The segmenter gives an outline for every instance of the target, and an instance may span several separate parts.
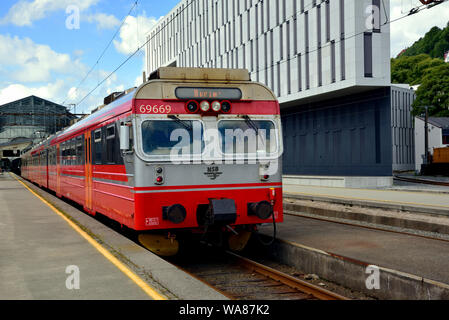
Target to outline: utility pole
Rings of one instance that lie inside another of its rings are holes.
[[[73,107],[74,111],[73,114],[76,115],[76,104],[69,104],[69,106]],[[69,110],[70,112],[70,109]]]
[[[426,165],[430,163],[429,150],[429,146],[428,127],[428,106],[425,106],[425,163]]]

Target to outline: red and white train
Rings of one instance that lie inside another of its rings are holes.
[[[53,191],[59,196],[70,199],[82,205],[87,212],[93,215],[100,213],[139,233],[139,242],[160,255],[171,255],[177,252],[179,235],[186,233],[218,232],[226,237],[231,248],[237,250],[242,249],[257,226],[262,223],[283,222],[281,167],[283,150],[279,104],[274,94],[265,86],[251,81],[247,70],[180,68],[159,68],[146,83],[45,141],[22,156],[22,177]]]

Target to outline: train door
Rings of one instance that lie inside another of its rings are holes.
[[[46,149],[45,153],[46,155],[46,183],[45,187],[48,188],[49,188],[49,155],[50,157],[49,153],[49,149]]]
[[[61,161],[60,144],[57,144],[56,149],[56,192],[58,196],[61,196]]]
[[[91,132],[87,131],[85,135],[85,139],[84,144],[85,142],[85,207],[87,211],[92,212],[93,207],[92,204],[92,153]]]

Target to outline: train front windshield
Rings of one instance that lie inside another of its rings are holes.
[[[203,128],[200,121],[182,120],[175,121],[173,120],[147,120],[142,123],[142,145],[144,153],[151,156],[170,156],[175,148],[179,149],[190,154],[201,154],[204,148],[203,137]]]
[[[169,120],[144,120],[141,125],[142,135],[142,149],[146,156],[156,159],[164,159],[168,157],[182,155],[186,156],[207,154],[207,157],[221,157],[236,156],[240,158],[263,158],[276,156],[279,152],[279,130],[274,121],[246,118],[222,119],[215,123],[208,123],[204,129],[202,121],[194,120],[184,120],[177,117]]]
[[[221,149],[223,153],[227,155],[232,154],[257,155],[270,155],[275,153],[278,151],[276,134],[277,132],[274,122],[267,120],[242,120],[223,120],[218,122],[218,128],[220,135]]]

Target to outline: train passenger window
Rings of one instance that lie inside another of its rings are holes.
[[[94,160],[93,162],[96,164],[102,164],[102,140],[101,129],[99,129],[94,132],[94,139],[93,148],[92,152]]]
[[[61,143],[60,147],[61,159],[61,165],[65,165],[65,143]]]
[[[257,154],[262,156],[276,153],[278,148],[277,143],[275,126],[272,121],[264,120],[252,120],[248,121],[242,120],[223,120],[218,122],[218,128],[220,135],[220,143],[223,153],[228,154],[248,154],[253,155]]]
[[[174,120],[147,120],[142,123],[142,144],[143,150],[147,155],[154,156],[169,156],[174,148],[182,148],[181,152],[185,150],[191,154],[201,154],[204,150],[203,127],[201,121],[182,120],[178,121]]]
[[[83,165],[84,163],[84,145],[83,143],[84,139],[84,135],[80,135],[82,136],[77,137],[76,142],[76,152],[77,164],[79,165]]]
[[[111,125],[106,128],[106,163],[111,164],[115,163],[115,152],[116,146],[115,148],[116,143],[115,138],[115,125]]]
[[[72,165],[72,160],[73,150],[72,152],[73,146],[73,141],[71,140],[70,139],[67,143],[67,165]]]

